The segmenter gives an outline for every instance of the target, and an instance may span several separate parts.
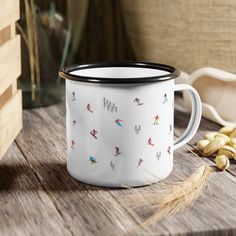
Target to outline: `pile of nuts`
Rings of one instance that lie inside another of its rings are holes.
[[[223,127],[217,132],[213,132],[207,133],[204,137],[204,139],[199,141],[197,144],[197,150],[203,154],[204,156],[211,157],[215,157],[215,162],[218,168],[222,170],[225,170],[229,168],[230,164],[229,159],[233,159],[236,160],[236,128],[230,127]]]

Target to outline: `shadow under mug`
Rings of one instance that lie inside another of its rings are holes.
[[[201,118],[201,100],[195,89],[186,84],[174,84],[174,80],[179,74],[178,70],[171,66],[161,64],[141,62],[103,62],[105,63],[82,64],[62,68],[58,74],[66,80],[66,102],[67,112],[66,116],[67,134],[67,169],[73,177],[85,183],[108,187],[120,187],[141,186],[154,183],[164,179],[171,173],[173,166],[173,151],[185,144],[192,138],[198,129]],[[174,91],[189,91],[192,103],[192,111],[189,123],[185,131],[177,140],[173,141],[174,113]]]

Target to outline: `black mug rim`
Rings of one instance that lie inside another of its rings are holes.
[[[159,82],[164,81],[171,80],[179,76],[180,72],[174,67],[168,65],[157,63],[146,62],[140,61],[121,61],[119,62],[105,62],[89,63],[85,63],[77,64],[70,66],[66,66],[60,69],[59,74],[60,77],[65,79],[77,81],[81,82],[96,83],[122,84],[131,83],[142,83]],[[101,77],[83,76],[82,76],[71,74],[71,72],[78,70],[94,68],[100,68],[103,67],[133,67],[154,69],[161,70],[168,72],[170,72],[168,74],[156,76],[139,77],[125,78],[111,78],[107,77],[105,78]]]

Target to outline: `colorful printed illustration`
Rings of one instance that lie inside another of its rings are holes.
[[[172,125],[170,125],[169,128],[169,134],[171,134],[172,130]]]
[[[141,102],[139,98],[135,98],[134,100],[134,104],[135,102],[137,106],[140,106],[144,104],[144,103]]]
[[[143,162],[144,160],[140,158],[138,161],[138,163],[137,167],[141,167],[140,166]]]
[[[76,100],[75,93],[76,92],[72,92],[72,101],[75,101]]]
[[[124,127],[123,123],[124,121],[120,119],[116,119],[115,122],[118,126],[123,127]]]
[[[156,154],[157,159],[160,160],[161,155],[161,151],[158,151]]]
[[[72,123],[73,126],[75,126],[77,122],[76,120],[73,120]]]
[[[163,104],[164,104],[168,101],[167,94],[165,93],[163,97]]]
[[[89,133],[96,139],[97,139],[97,135],[98,131],[94,129]]]
[[[171,147],[169,146],[167,150],[168,153],[171,154]]]
[[[158,125],[159,121],[159,119],[160,119],[158,115],[156,115],[155,117],[154,115],[154,120],[153,125]]]
[[[115,165],[112,160],[111,162],[110,160],[110,165],[112,170],[114,171],[115,169]]]
[[[75,141],[73,139],[71,142],[71,149],[75,150],[74,149],[75,145]]]
[[[138,135],[141,130],[141,125],[135,125],[134,129],[136,134]]]
[[[103,100],[104,108],[107,109],[107,110],[113,112],[111,113],[116,112],[118,111],[118,109],[115,103],[113,101],[113,103],[104,97]]]
[[[120,149],[119,147],[115,147],[115,155],[113,156],[119,156],[121,154]]]
[[[91,164],[96,164],[97,162],[95,157],[91,156],[89,156],[89,160]]]
[[[87,105],[87,110],[92,113],[93,113],[92,107],[91,106],[89,102]]]
[[[154,146],[153,142],[152,144],[152,139],[150,137],[148,140],[148,145]]]

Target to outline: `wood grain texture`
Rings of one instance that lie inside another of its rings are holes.
[[[9,204],[1,204],[0,212],[10,212],[11,226],[8,221],[7,213],[0,221],[0,227],[6,235],[14,235],[14,231],[21,235],[26,235],[22,232],[40,236],[44,227],[39,227],[39,217],[45,210],[46,218],[44,223],[49,235],[63,234],[66,229],[71,235],[154,235],[187,234],[193,233],[207,235],[235,233],[236,219],[236,210],[234,206],[236,195],[236,184],[235,177],[229,172],[214,173],[209,184],[210,188],[206,189],[191,209],[177,215],[170,219],[165,219],[144,230],[137,228],[137,222],[144,220],[154,210],[149,206],[137,212],[139,218],[129,215],[124,204],[119,200],[125,195],[134,193],[142,197],[143,193],[160,191],[157,184],[141,188],[129,189],[113,189],[103,188],[82,184],[69,176],[66,169],[65,116],[65,104],[44,108],[24,111],[24,129],[16,140],[17,147],[13,145],[3,160],[5,164],[1,163],[1,168],[8,173],[9,177],[24,166],[25,170],[14,178],[15,183],[22,183],[6,185],[10,182],[5,175],[2,179],[1,187],[6,195],[1,198]],[[203,161],[213,164],[209,159],[199,159],[187,149],[192,147],[188,145],[176,150],[174,160],[174,169],[167,181],[177,181],[191,174],[196,167]],[[175,115],[175,126],[177,136],[181,133],[187,123],[188,115],[177,111]],[[204,119],[196,138],[208,129],[216,128],[216,125]],[[17,223],[21,209],[28,209],[28,213],[21,214],[21,224]],[[24,201],[15,202],[14,197],[26,197],[30,203]],[[15,166],[13,170],[6,167],[13,161]],[[48,203],[50,207],[50,215],[45,207]],[[15,159],[10,158],[9,155],[17,155]],[[14,204],[15,214],[11,212]],[[37,214],[31,208],[37,209]],[[22,154],[25,159],[22,163]],[[31,225],[30,230],[26,226]]]
[[[0,95],[18,78],[21,73],[21,61],[20,40],[20,36],[18,35],[5,43],[1,46],[0,47],[0,72],[1,70],[0,77]]]
[[[0,46],[4,44],[8,40],[11,38],[11,26],[8,26],[6,27],[1,30],[0,31]]]
[[[16,144],[13,144],[1,162],[0,169],[1,176],[0,181],[0,199],[1,203],[0,210],[0,227],[1,225],[0,234],[5,236],[10,235],[50,235],[50,232],[54,232],[57,235],[72,235],[66,227],[65,227],[63,219],[52,202],[49,195],[48,195],[40,184],[32,166],[27,162]]]
[[[1,8],[0,15],[0,30],[15,22],[19,19],[20,13],[20,6],[19,8],[20,1],[18,0],[1,0],[0,4]]]
[[[12,96],[6,102],[2,107],[0,105],[0,159],[4,155],[7,150],[14,140],[15,138],[22,128],[22,95],[21,90],[19,90]],[[9,90],[12,90],[11,86]],[[0,104],[1,102],[1,97],[0,99]]]

